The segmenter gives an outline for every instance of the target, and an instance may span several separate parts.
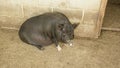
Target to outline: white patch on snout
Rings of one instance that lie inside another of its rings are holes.
[[[74,45],[72,43],[68,43],[63,45],[67,46],[65,47],[72,46]]]
[[[58,51],[61,51],[62,47],[61,49],[60,45],[58,45],[57,48]]]
[[[66,43],[70,46],[74,46],[73,45],[71,41],[71,40],[66,41],[69,43]]]

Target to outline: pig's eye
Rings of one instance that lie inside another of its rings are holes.
[[[72,36],[74,37],[74,33]]]

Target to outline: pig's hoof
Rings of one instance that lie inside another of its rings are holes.
[[[63,44],[67,47],[70,45],[67,44]]]
[[[41,47],[40,50],[45,50],[45,48]]]
[[[58,51],[61,51],[62,48],[58,45],[57,48]]]
[[[42,50],[46,50],[45,49],[44,47],[38,47],[38,49]]]
[[[70,42],[69,46],[73,46],[72,42],[71,44]]]

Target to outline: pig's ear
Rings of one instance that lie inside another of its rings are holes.
[[[75,29],[79,24],[80,23],[76,23],[72,24],[73,28]]]
[[[58,24],[57,27],[59,30],[63,30],[64,26],[64,24]]]

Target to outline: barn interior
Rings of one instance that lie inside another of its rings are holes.
[[[42,51],[33,46],[29,46],[28,44],[24,43],[20,40],[18,35],[18,31],[16,30],[0,29],[0,68],[120,68],[120,31],[119,33],[120,25],[120,0],[108,0],[108,3],[106,9],[105,16],[103,22],[103,28],[100,37],[96,39],[94,38],[84,38],[74,39],[73,42],[74,42],[72,47],[68,46],[62,46],[62,51],[58,52],[54,44],[45,48],[46,49]],[[106,28],[108,29],[103,29]]]

